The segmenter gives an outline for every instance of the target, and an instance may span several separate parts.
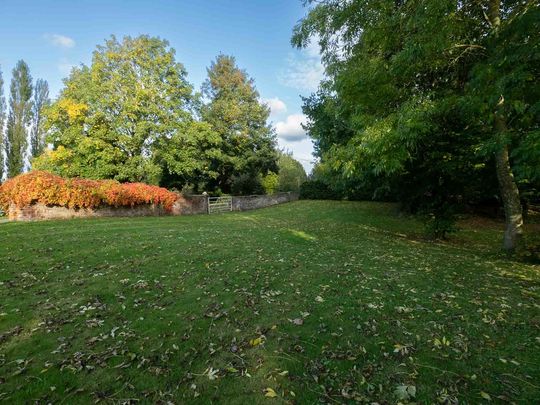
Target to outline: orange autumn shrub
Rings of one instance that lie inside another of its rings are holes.
[[[11,203],[21,208],[36,203],[52,206],[60,206],[70,208],[95,208],[101,206],[133,206],[145,204],[154,204],[163,206],[167,211],[171,211],[174,204],[178,198],[176,194],[160,187],[139,183],[121,183],[111,180],[66,179],[44,171],[34,171],[20,175],[8,180],[0,186],[0,206],[6,211]]]

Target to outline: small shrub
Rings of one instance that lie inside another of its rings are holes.
[[[325,183],[319,180],[310,180],[303,183],[300,187],[300,199],[326,200],[334,200],[339,198],[335,192]]]
[[[448,202],[444,202],[439,204],[433,203],[432,204],[426,203],[427,207],[422,209],[420,212],[420,216],[424,222],[424,232],[427,238],[432,239],[447,239],[448,234],[458,232],[458,227],[456,226],[457,218],[456,212],[458,208],[453,204]]]
[[[248,173],[232,176],[231,189],[232,195],[243,195],[264,194],[264,189],[262,185],[260,176],[252,175]]]
[[[456,219],[455,215],[444,212],[437,212],[423,215],[424,223],[424,231],[427,238],[432,239],[447,239],[448,234],[457,232],[458,230],[456,223],[457,217]]]
[[[524,234],[523,239],[520,244],[517,248],[515,252],[516,257],[520,260],[526,262],[540,264],[540,233],[536,232],[537,233],[528,233]]]
[[[111,180],[66,179],[44,171],[33,171],[8,180],[0,186],[0,209],[7,211],[11,203],[21,208],[36,203],[52,206],[60,206],[70,208],[94,208],[105,205],[118,207],[123,206],[133,206],[145,204],[151,204],[162,205],[167,211],[171,211],[174,204],[178,198],[177,194],[171,192],[166,189],[141,183],[121,183]]]
[[[267,175],[262,177],[261,184],[264,189],[265,193],[269,195],[273,194],[278,191],[279,183],[279,176],[275,173],[270,171]]]

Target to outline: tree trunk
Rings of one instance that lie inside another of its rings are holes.
[[[496,169],[501,198],[503,203],[505,215],[506,227],[503,240],[503,246],[506,251],[511,252],[518,246],[523,232],[523,218],[519,190],[515,181],[510,163],[509,154],[509,150],[505,135],[507,130],[505,117],[503,111],[504,98],[501,94],[501,100],[497,106],[498,110],[494,114],[494,131],[499,145],[499,149],[495,154]],[[496,33],[501,23],[500,10],[500,0],[490,0],[488,8],[488,16],[492,29]]]
[[[503,117],[495,114],[495,129],[501,142],[500,148],[495,155],[496,169],[500,192],[504,207],[506,226],[503,241],[503,248],[511,253],[518,245],[522,236],[523,230],[523,218],[519,190],[516,184],[510,164],[508,146],[504,141],[505,122]]]

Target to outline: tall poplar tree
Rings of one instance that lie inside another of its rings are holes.
[[[24,168],[25,155],[27,147],[28,130],[32,117],[32,79],[30,75],[28,66],[23,60],[19,60],[12,72],[12,78],[10,87],[9,112],[5,142],[5,147],[7,162],[7,171],[8,177],[13,177],[21,173]]]
[[[4,156],[2,148],[4,144],[4,134],[5,112],[6,108],[4,95],[3,92],[3,81],[2,72],[0,69],[0,183],[2,179],[4,172]]]
[[[37,79],[33,93],[32,116],[32,126],[30,136],[30,149],[31,157],[34,158],[38,156],[43,152],[45,144],[44,133],[45,135],[43,124],[44,122],[43,109],[50,104],[49,93],[49,89],[47,81],[42,79]]]

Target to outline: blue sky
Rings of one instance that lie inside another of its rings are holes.
[[[150,1],[136,0],[80,0],[76,1],[54,0],[0,0],[0,65],[4,79],[4,93],[7,97],[11,71],[17,60],[23,59],[28,63],[33,77],[46,79],[50,84],[52,98],[57,95],[62,86],[62,78],[66,77],[72,66],[81,63],[90,64],[93,50],[112,34],[117,36],[147,34],[167,39],[176,51],[177,60],[184,64],[189,74],[188,79],[198,89],[206,74],[206,68],[219,53],[234,55],[239,66],[247,71],[254,79],[261,96],[272,108],[271,120],[275,125],[280,146],[288,149],[310,170],[312,144],[299,125],[306,119],[301,113],[301,95],[309,95],[316,87],[323,74],[316,46],[301,50],[293,49],[290,44],[292,28],[305,13],[300,0],[191,0],[154,0]]]

